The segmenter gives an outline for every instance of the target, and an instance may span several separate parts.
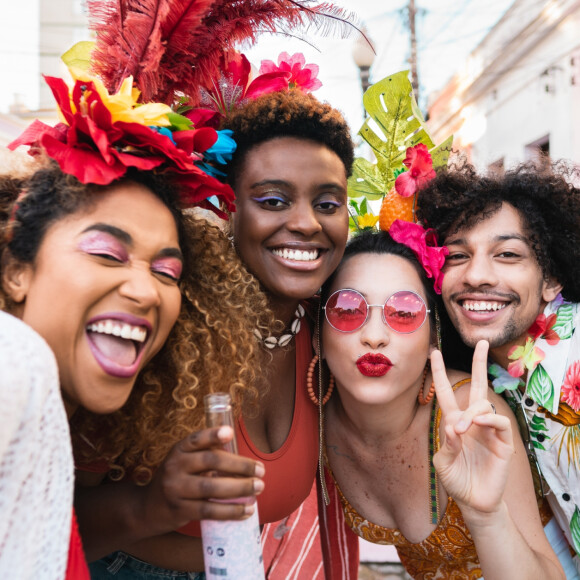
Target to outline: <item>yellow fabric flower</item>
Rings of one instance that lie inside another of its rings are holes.
[[[367,213],[358,217],[357,220],[358,225],[361,230],[366,229],[370,229],[374,228],[380,216],[376,216],[370,213]]]
[[[509,374],[516,378],[522,376],[526,370],[533,370],[545,357],[545,353],[540,348],[535,346],[535,341],[528,337],[524,346],[515,346],[510,349],[508,353],[508,359],[515,361],[508,365],[508,370]]]
[[[133,87],[133,77],[129,76],[124,80],[118,93],[110,95],[101,80],[88,74],[83,70],[76,68],[68,68],[75,81],[92,82],[102,101],[112,115],[112,122],[122,121],[123,122],[136,123],[147,126],[170,126],[171,124],[167,115],[173,111],[167,104],[160,103],[138,104],[140,91]]]

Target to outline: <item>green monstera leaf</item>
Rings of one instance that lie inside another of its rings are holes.
[[[452,137],[436,147],[428,134],[424,119],[416,103],[408,76],[408,71],[402,71],[377,82],[368,89],[362,99],[369,116],[365,121],[359,132],[361,136],[369,145],[376,159],[376,164],[360,157],[355,159],[352,175],[348,182],[349,197],[365,197],[370,200],[382,199],[392,188],[398,174],[405,169],[403,165],[407,149],[421,143],[430,151],[435,169],[446,166],[451,149]]]

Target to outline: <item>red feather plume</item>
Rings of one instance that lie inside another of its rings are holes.
[[[172,105],[183,93],[189,97],[191,105],[197,105],[200,87],[211,86],[220,75],[221,58],[229,56],[240,43],[253,44],[259,34],[266,32],[287,34],[299,27],[313,28],[324,35],[339,28],[343,36],[349,31],[357,29],[352,14],[329,3],[318,4],[305,0],[89,0],[89,15],[92,29],[98,34],[93,56],[93,72],[100,76],[110,92],[117,92],[125,77],[132,75],[140,88],[143,102],[165,102]]]

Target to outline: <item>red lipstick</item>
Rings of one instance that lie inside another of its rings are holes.
[[[390,360],[384,355],[376,353],[367,353],[359,358],[356,363],[358,369],[364,376],[375,377],[380,377],[385,375],[390,369],[393,366]]]

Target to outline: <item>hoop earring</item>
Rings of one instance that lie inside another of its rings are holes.
[[[435,385],[433,381],[432,382],[429,390],[426,396],[424,396],[424,390],[427,374],[430,367],[430,361],[428,360],[423,373],[423,378],[422,382],[421,387],[417,395],[417,400],[420,405],[424,406],[428,404],[433,400],[435,393]]]
[[[314,387],[314,382],[313,378],[316,365],[320,357],[316,354],[312,359],[309,365],[307,375],[307,391],[310,399],[315,405],[319,406],[319,397],[315,394]],[[322,399],[322,405],[326,404],[331,396],[335,386],[335,380],[332,374],[330,374],[329,385],[326,393]],[[320,396],[322,396],[322,392],[320,392]]]

